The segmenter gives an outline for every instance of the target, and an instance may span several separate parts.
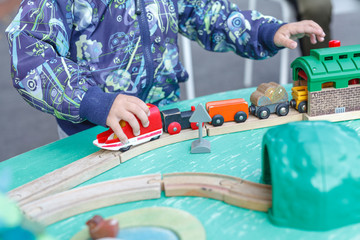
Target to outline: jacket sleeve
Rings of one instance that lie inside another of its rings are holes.
[[[274,36],[279,27],[283,25],[282,22],[272,17],[265,16],[256,11],[240,11],[236,5],[231,3],[226,0],[178,0],[179,22],[179,32],[190,39],[198,42],[200,46],[209,51],[222,52],[232,51],[241,56],[254,59],[262,59],[270,57],[276,54],[280,48],[275,45],[273,41]]]
[[[116,95],[104,93],[97,85],[93,78],[89,69],[81,66],[68,58],[70,36],[73,30],[73,18],[71,10],[73,1],[58,1],[40,0],[38,1],[23,1],[20,6],[19,11],[15,18],[6,31],[9,43],[11,58],[11,73],[13,80],[13,85],[24,99],[31,105],[37,109],[52,114],[60,119],[78,123],[87,119],[93,123],[105,126],[106,116]]]

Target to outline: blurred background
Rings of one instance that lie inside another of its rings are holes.
[[[20,0],[0,0],[0,112],[0,162],[22,153],[52,142],[58,140],[57,127],[54,117],[41,112],[31,107],[24,101],[13,87],[10,75],[10,58],[7,41],[5,34],[5,30],[14,15]],[[191,43],[193,67],[194,71],[195,91],[196,96],[201,96],[219,92],[245,88],[244,81],[244,66],[245,60],[237,56],[233,53],[214,53],[208,52],[202,49],[195,43]],[[343,46],[348,45],[360,44],[360,29],[359,22],[360,0],[333,0],[333,16],[331,26],[332,34],[332,38],[341,41]],[[270,59],[254,62],[253,77],[250,86],[255,87],[264,82],[268,82],[272,81],[279,82],[279,76],[280,54]],[[270,0],[258,0],[256,9],[266,15],[270,15],[282,19],[283,15],[280,5]],[[290,50],[289,57],[289,63],[288,82],[291,82],[290,71],[290,63],[296,58],[300,56],[300,49]],[[242,9],[248,9],[248,0],[232,0]],[[182,86],[182,98],[186,100],[186,94],[184,86]],[[292,11],[290,17],[291,21],[295,21],[295,12]]]

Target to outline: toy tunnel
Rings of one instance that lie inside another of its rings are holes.
[[[263,149],[262,180],[268,184],[272,184],[272,207],[269,211],[269,220],[277,225],[308,230],[322,231],[360,222],[360,142],[359,137],[355,131],[343,125],[322,121],[316,122],[295,122],[273,128],[266,133],[263,139]]]

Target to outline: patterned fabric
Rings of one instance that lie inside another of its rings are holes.
[[[104,119],[94,116],[89,109],[80,114],[80,106],[87,109],[103,107],[109,109],[113,101],[106,102],[109,106],[93,103],[100,100],[83,101],[88,90],[94,87],[100,88],[103,93],[121,93],[136,96],[147,102],[164,105],[178,100],[180,93],[178,83],[186,80],[188,75],[180,61],[177,40],[178,32],[197,42],[205,49],[218,52],[233,51],[242,56],[257,59],[262,59],[274,55],[278,50],[273,43],[273,35],[281,23],[272,17],[266,17],[255,11],[240,11],[237,6],[224,0],[79,0],[24,0],[21,4],[18,14],[7,29],[11,56],[13,84],[23,98],[32,106],[44,112],[50,113],[60,119],[76,123],[89,119],[96,124],[104,125]],[[136,15],[135,8],[141,12]]]

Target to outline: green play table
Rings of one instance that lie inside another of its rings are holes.
[[[99,209],[69,218],[48,227],[47,232],[59,239],[68,239],[76,233],[85,227],[85,222],[95,214],[99,214],[106,217],[130,210],[135,209],[154,206],[170,207],[187,211],[199,219],[204,226],[208,239],[337,239],[360,239],[360,224],[353,225],[325,232],[312,232],[278,227],[273,225],[269,221],[266,213],[253,211],[229,205],[216,200],[197,197],[167,197],[163,196],[159,199],[128,203]],[[261,172],[261,142],[264,134],[269,128],[253,130],[205,138],[211,142],[211,153],[205,154],[190,154],[190,148],[192,140],[182,142],[159,148],[134,158],[82,184],[80,186],[113,179],[155,173],[192,172],[209,172],[230,175],[256,182],[260,182]],[[33,150],[0,163],[0,172],[6,169],[11,171],[13,177],[8,190],[10,190],[44,175],[54,170],[95,152],[100,150],[91,144],[97,134],[105,130],[102,126],[91,129]],[[198,103],[204,103],[208,101],[243,97],[249,102],[250,94],[256,89],[250,88],[206,96],[184,101],[164,107],[162,110],[177,107],[181,110],[189,110],[191,105],[197,106]],[[360,133],[360,120],[354,120],[340,123],[348,126]],[[290,84],[285,88],[290,91]]]

